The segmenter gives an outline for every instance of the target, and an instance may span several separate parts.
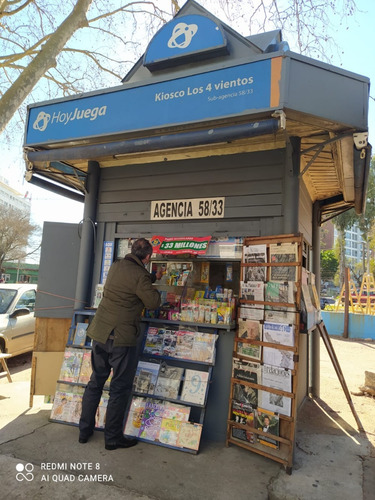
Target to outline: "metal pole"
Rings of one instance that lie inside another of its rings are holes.
[[[88,161],[87,191],[84,209],[83,220],[81,226],[81,240],[77,276],[74,310],[81,309],[89,305],[93,262],[95,245],[96,223],[96,217],[97,201],[100,173],[100,167],[98,163],[94,161]]]
[[[320,334],[318,329],[314,329],[310,334],[309,375],[311,385],[309,392],[315,397],[320,397]],[[315,282],[318,295],[320,297],[321,274],[320,269],[320,238],[321,234],[320,217],[320,206],[319,202],[315,202],[313,206],[312,242],[313,249],[312,264],[312,269],[315,276]]]
[[[350,281],[350,271],[348,267],[345,268],[344,277],[344,288],[345,292],[344,299],[344,329],[343,336],[344,338],[348,338],[348,334],[349,312],[349,305],[350,289],[349,285]]]

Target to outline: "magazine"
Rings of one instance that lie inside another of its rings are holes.
[[[134,396],[132,400],[128,414],[127,420],[125,425],[124,434],[128,436],[133,436],[138,437],[140,432],[141,424],[143,419],[146,402],[146,398]]]
[[[192,351],[194,340],[195,332],[186,330],[178,330],[177,333],[177,339],[176,346],[175,357],[182,359],[192,359]]]
[[[163,341],[165,330],[161,328],[153,327],[149,326],[147,332],[144,348],[144,353],[148,354],[157,355],[163,355]]]
[[[261,367],[260,363],[254,363],[249,361],[237,359],[238,358],[233,358],[232,377],[241,380],[257,384],[261,384]]]
[[[251,282],[241,282],[241,297],[246,300],[264,302],[264,282],[258,281],[260,282],[253,281]],[[240,310],[240,317],[245,319],[262,320],[264,315],[264,304],[250,304],[246,303],[241,305]]]
[[[178,446],[177,441],[181,427],[182,423],[188,421],[190,413],[190,407],[172,403],[166,402],[165,401],[164,406],[163,417],[161,422],[161,426],[159,436],[159,441],[162,443],[174,446]]]
[[[233,399],[240,403],[250,405],[254,408],[256,408],[258,404],[258,390],[255,388],[243,384],[235,383],[233,385]]]
[[[270,250],[270,262],[273,263],[294,262],[298,262],[298,243],[279,243],[277,244],[270,244],[269,248]],[[297,279],[297,266],[275,266],[270,268],[270,281],[290,281],[295,282]]]
[[[169,399],[177,399],[183,375],[184,369],[185,368],[168,365],[164,362],[161,362],[160,368],[154,392],[155,395],[163,397]]]
[[[262,367],[262,385],[287,392],[292,392],[292,375],[290,370],[270,365],[264,364]],[[261,391],[259,404],[265,409],[282,414],[287,416],[291,416],[291,398],[281,395],[266,391]]]
[[[180,431],[183,422],[179,420],[175,419],[169,419],[163,417],[161,421],[159,435],[159,442],[162,443],[167,444],[171,446],[177,446],[177,441]]]
[[[153,394],[157,380],[160,366],[160,364],[155,362],[151,362],[140,360],[137,367],[136,372],[133,383],[133,391],[138,393],[142,393]]]
[[[80,371],[84,350],[77,348],[67,347],[64,353],[64,357],[59,376],[59,380],[63,381],[72,382],[78,382]]]
[[[184,379],[181,397],[181,400],[197,404],[203,405],[205,402],[208,380],[208,372],[197,370],[186,369],[185,372],[185,379]]]
[[[107,391],[104,391],[101,397],[97,410],[95,418],[95,427],[98,428],[103,429],[105,426],[105,422],[107,407],[108,406],[109,394]]]
[[[82,384],[87,384],[89,381],[92,373],[91,356],[91,350],[84,350],[79,375],[78,382]]]
[[[77,322],[75,332],[73,340],[73,345],[80,346],[84,346],[86,341],[86,332],[88,327],[88,323]]]
[[[257,340],[261,340],[262,327],[260,322],[258,321],[245,318],[238,318],[238,337],[242,339]]]
[[[147,398],[145,406],[144,413],[140,429],[139,437],[152,441],[158,440],[162,420],[163,416],[164,406],[164,401]]]
[[[263,351],[263,363],[271,365],[278,367],[293,369],[294,367],[294,352],[281,349],[272,348],[270,347],[264,346]]]
[[[260,321],[263,320],[264,314],[264,305],[258,305],[242,304],[239,309],[239,316],[244,319],[249,319],[256,320]]]
[[[96,309],[98,308],[101,301],[103,297],[104,289],[104,284],[97,284],[95,288],[95,293],[93,303],[93,308]]]
[[[265,301],[268,302],[285,303],[294,304],[294,292],[295,284],[292,282],[280,282],[270,281],[266,283],[265,292]]]
[[[175,356],[177,341],[177,332],[173,330],[165,330],[163,341],[162,352],[163,356],[175,357],[173,356]]]
[[[258,434],[258,443],[277,449],[279,448],[279,441],[272,439],[271,435],[279,436],[279,416],[275,413],[258,407],[257,414],[257,428],[270,435],[265,436]]]
[[[243,263],[263,263],[267,262],[266,245],[251,245],[243,247]],[[244,267],[244,274],[243,278],[245,282],[248,281],[266,281],[266,267],[260,266],[252,266],[250,267]]]
[[[194,450],[198,450],[200,442],[202,430],[203,426],[201,424],[188,422],[182,422],[181,426],[177,441],[177,446]]]
[[[72,410],[73,395],[72,393],[64,390],[56,390],[50,419],[66,422],[70,422]]]
[[[193,344],[192,349],[192,360],[197,361],[209,363],[213,363],[214,359],[215,349],[215,345],[218,335],[209,333],[195,332]]]
[[[255,437],[253,432],[251,432],[251,428],[254,428],[255,420],[256,416],[256,412],[253,407],[249,404],[243,403],[233,400],[232,403],[232,413],[231,417],[232,421],[249,427],[249,430],[232,426],[232,437],[251,443],[255,443]]]
[[[262,347],[260,345],[256,345],[248,343],[241,342],[237,342],[237,354],[245,357],[252,358],[258,360],[262,359],[261,358]]]
[[[265,321],[263,327],[263,340],[266,342],[284,345],[289,346],[294,346],[294,326],[282,323],[277,323],[269,322]]]

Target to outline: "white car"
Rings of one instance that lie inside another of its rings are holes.
[[[8,353],[12,356],[18,355],[33,350],[34,344],[35,322],[34,311],[37,285],[33,284],[16,284],[0,283],[0,351]]]

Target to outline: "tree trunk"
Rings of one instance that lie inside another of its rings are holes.
[[[0,133],[3,131],[21,104],[30,93],[39,80],[43,77],[48,70],[56,65],[56,59],[72,35],[79,29],[88,25],[87,21],[86,14],[93,0],[78,0],[72,12],[59,27],[49,38],[47,42],[42,47],[39,53],[23,71],[17,79],[5,93],[0,101]]]

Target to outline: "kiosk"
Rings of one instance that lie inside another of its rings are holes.
[[[300,249],[298,265],[315,275],[319,287],[320,227],[322,222],[352,207],[359,213],[364,212],[371,148],[367,142],[367,121],[369,82],[367,78],[292,52],[278,30],[248,37],[243,37],[193,1],[189,0],[172,20],[160,29],[151,41],[145,53],[117,87],[29,106],[25,139],[26,179],[30,182],[85,203],[84,218],[80,226],[47,223],[44,228],[37,302],[37,335],[34,356],[31,395],[53,393],[59,370],[46,382],[42,371],[62,357],[73,312],[92,305],[96,285],[103,281],[103,248],[110,244],[114,258],[123,256],[129,241],[138,237],[210,237],[211,245],[205,259],[215,269],[216,285],[223,286],[230,265],[237,285],[234,295],[239,295],[240,269],[244,239],[297,235]],[[207,437],[226,442],[228,405],[235,330],[219,333],[216,362],[207,406],[205,430]],[[300,336],[296,411],[308,393],[319,395],[319,333],[313,329]]]

